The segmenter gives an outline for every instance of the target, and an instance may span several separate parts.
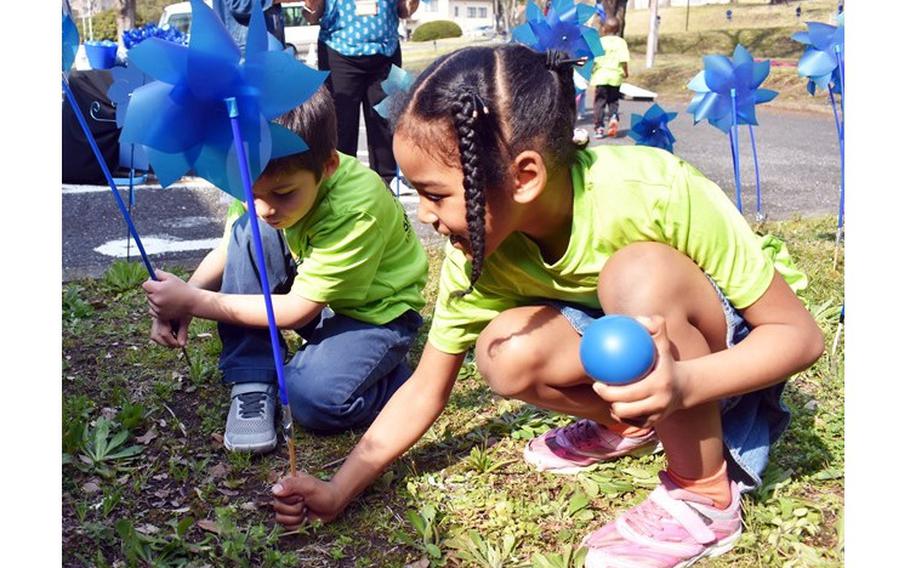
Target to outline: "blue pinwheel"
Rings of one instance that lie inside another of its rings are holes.
[[[771,101],[778,93],[774,90],[759,88],[770,72],[770,61],[755,62],[749,51],[741,45],[737,45],[732,58],[721,55],[708,55],[703,58],[705,69],[697,74],[688,84],[688,88],[697,93],[686,110],[693,115],[695,124],[705,119],[714,126],[729,135],[733,160],[737,207],[742,212],[742,203],[737,125],[742,123],[748,124],[752,145],[756,179],[757,213],[759,220],[764,220],[761,202],[760,180],[753,125],[758,125],[754,106]]]
[[[842,13],[838,16],[838,26],[833,26],[819,22],[807,22],[807,31],[798,32],[793,35],[792,39],[807,46],[798,64],[797,69],[800,76],[808,77],[807,90],[814,95],[817,87],[828,89],[834,82],[834,93],[841,93],[840,79],[841,79],[844,49],[844,17]]]
[[[837,264],[837,252],[843,232],[845,187],[844,170],[844,41],[845,32],[843,12],[839,11],[837,18],[838,26],[833,26],[818,22],[807,22],[807,31],[798,32],[792,36],[794,40],[807,45],[798,65],[797,70],[800,76],[808,77],[807,91],[814,96],[817,87],[827,88],[832,109],[840,148],[841,168],[841,176],[834,263]],[[839,119],[834,94],[840,94],[841,115]]]
[[[415,81],[414,77],[396,65],[392,65],[389,74],[385,80],[381,82],[381,87],[386,95],[386,97],[372,108],[382,117],[388,120],[391,109],[391,103],[394,96],[400,93],[406,93],[411,87]],[[400,169],[396,165],[396,197],[400,197],[400,193],[402,180]]]
[[[389,74],[385,80],[381,82],[381,87],[386,97],[372,108],[383,118],[388,119],[389,117],[391,101],[394,96],[399,93],[406,93],[411,87],[415,80],[413,76],[396,65],[392,65]]]
[[[309,147],[295,133],[269,121],[306,101],[320,86],[328,73],[313,70],[284,51],[267,34],[260,0],[253,0],[245,57],[241,63],[240,51],[218,17],[202,0],[191,0],[192,21],[189,48],[151,37],[130,51],[130,60],[157,80],[133,91],[120,141],[144,144],[148,148],[151,161],[163,185],[168,185],[192,168],[202,177],[233,196],[245,199],[248,213],[253,216],[256,210],[252,186],[270,159],[305,151]],[[264,299],[282,409],[282,421],[289,448],[291,476],[296,470],[292,418],[285,385],[282,347],[273,308],[259,223],[250,222]]]
[[[597,31],[585,24],[596,12],[596,7],[582,3],[576,4],[571,0],[554,0],[546,16],[533,1],[528,0],[526,10],[526,22],[512,30],[512,39],[530,47],[536,51],[544,52],[550,49],[568,53],[573,58],[587,58],[586,62],[576,71],[589,81],[593,67],[594,58],[604,53]]]
[[[308,99],[323,82],[327,73],[311,69],[283,51],[270,50],[264,20],[255,9],[251,18],[244,62],[238,48],[216,14],[201,0],[192,0],[192,26],[189,46],[185,47],[157,38],[148,39],[129,51],[130,62],[157,80],[134,90],[120,138],[121,143],[143,144],[147,149],[151,163],[163,186],[169,185],[191,170],[237,198],[244,198],[244,188],[225,100],[233,98],[237,103],[240,134],[247,148],[252,179],[258,177],[270,159],[305,151],[308,145],[285,127],[268,122]]]
[[[678,115],[674,112],[667,113],[656,103],[647,109],[645,115],[632,114],[629,135],[635,140],[637,144],[650,146],[664,149],[672,153],[675,138],[669,130],[668,123]]]

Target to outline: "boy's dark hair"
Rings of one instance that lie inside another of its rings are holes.
[[[473,255],[470,285],[458,295],[469,294],[481,273],[485,247],[484,229],[486,192],[502,187],[513,159],[521,152],[531,150],[538,151],[551,171],[569,167],[574,161],[577,147],[572,141],[576,112],[573,66],[565,54],[539,53],[519,44],[505,44],[497,47],[470,47],[452,53],[437,60],[420,75],[407,95],[393,102],[392,116],[395,132],[400,131],[422,148],[432,149],[444,164],[462,167],[467,211],[466,215]],[[446,130],[457,142],[457,155],[452,144],[440,143]]]
[[[313,172],[318,183],[321,179],[323,168],[337,147],[337,133],[335,109],[331,95],[325,85],[322,85],[307,101],[277,118],[275,122],[291,130],[303,139],[309,147],[307,151],[271,160],[263,172],[262,176],[279,177],[293,171],[303,169]]]

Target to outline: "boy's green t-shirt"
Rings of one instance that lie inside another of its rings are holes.
[[[604,55],[595,58],[591,78],[589,84],[596,86],[604,85],[617,86],[622,85],[624,76],[621,63],[628,63],[630,59],[627,43],[621,36],[608,35],[600,38],[604,51]]]
[[[757,236],[723,191],[690,165],[670,153],[649,147],[606,145],[578,152],[572,171],[574,194],[572,233],[564,256],[551,264],[543,260],[537,244],[520,232],[510,235],[484,262],[483,272],[473,291],[460,300],[451,293],[468,288],[471,266],[462,252],[448,245],[441,270],[438,296],[429,337],[430,344],[447,353],[462,353],[472,346],[486,325],[504,310],[554,299],[600,309],[597,293],[598,277],[609,256],[630,243],[645,241],[665,243],[687,255],[716,282],[733,306],[741,310],[757,301],[769,287],[775,269],[773,260],[763,249],[768,240]]]
[[[426,283],[428,268],[427,256],[402,206],[375,172],[363,165],[355,158],[339,153],[340,163],[335,173],[319,185],[317,198],[311,210],[294,225],[283,230],[289,250],[298,264],[297,273],[290,292],[312,301],[328,304],[335,312],[364,322],[380,325],[387,323],[411,309],[420,310],[426,303],[421,293]],[[229,235],[234,221],[246,212],[241,201],[235,201],[229,208],[225,234]]]

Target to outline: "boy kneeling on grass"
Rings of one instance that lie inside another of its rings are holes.
[[[428,270],[427,256],[401,205],[376,173],[336,149],[336,117],[330,94],[324,86],[312,98],[276,121],[306,140],[309,151],[271,160],[253,188],[277,324],[282,329],[295,329],[307,342],[284,366],[289,401],[294,419],[309,431],[326,434],[369,425],[397,389],[412,375],[405,359],[423,321],[418,312],[425,304],[422,293]],[[230,207],[222,244],[207,255],[187,283],[163,270],[144,284],[153,317],[151,338],[160,345],[176,348],[186,345],[188,327],[193,316],[216,321],[223,346],[219,363],[225,385],[231,385],[231,403],[224,435],[224,446],[231,451],[268,452],[276,446],[275,416],[277,385],[264,300],[260,285],[248,213],[243,202],[236,201]],[[180,321],[176,338],[172,336],[169,321]]]

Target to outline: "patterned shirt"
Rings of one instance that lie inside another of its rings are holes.
[[[399,41],[397,32],[399,21],[397,13],[397,0],[325,0],[324,13],[321,20],[320,40],[342,55],[355,57],[380,54],[391,57],[398,47]]]

